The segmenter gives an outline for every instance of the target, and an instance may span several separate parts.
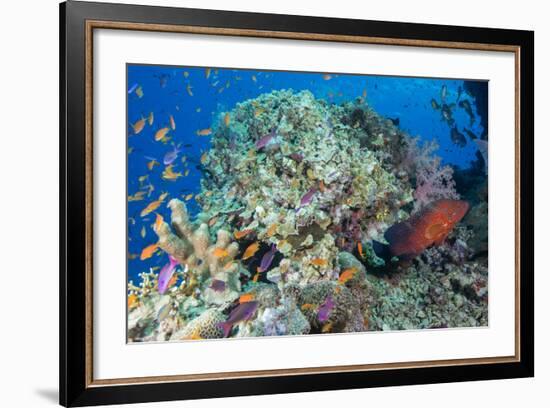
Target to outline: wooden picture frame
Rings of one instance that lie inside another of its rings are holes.
[[[60,403],[65,406],[79,406],[282,393],[526,377],[534,375],[534,115],[534,32],[526,31],[343,19],[97,3],[69,1],[60,5],[60,232]],[[515,228],[516,232],[515,277],[515,354],[509,356],[380,364],[335,366],[171,376],[144,377],[98,380],[93,377],[92,283],[93,257],[93,120],[92,81],[93,31],[102,28],[123,30],[324,41],[344,44],[348,43],[511,52],[515,54]]]

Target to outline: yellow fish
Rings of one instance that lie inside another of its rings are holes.
[[[172,115],[169,115],[169,119],[172,131],[176,129],[176,125],[174,119]]]
[[[140,98],[142,98],[144,95],[143,90],[141,86],[139,86],[135,91],[136,95]]]
[[[212,129],[210,128],[204,128],[206,129],[201,129],[196,131],[196,134],[199,136],[208,136],[212,134]]]
[[[208,156],[207,152],[204,152],[201,156],[200,160],[201,164],[205,164],[208,160]]]
[[[173,165],[170,165],[166,167],[162,174],[162,178],[166,180],[173,181],[177,180],[180,177],[182,177],[181,171],[176,173],[173,171]]]
[[[254,254],[258,251],[259,247],[259,243],[257,242],[254,243],[248,246],[244,253],[242,257],[242,260],[245,260],[250,258],[254,256]]]
[[[332,79],[332,76],[329,74],[324,74],[323,77],[324,80],[328,80]]]
[[[140,234],[142,238],[145,238],[146,234],[146,230],[144,226],[143,226],[141,230]]]
[[[154,113],[151,111],[148,118],[148,124],[151,125],[153,124],[154,118]]]
[[[193,194],[189,194],[184,197],[185,201],[188,201],[192,199],[193,198]]]
[[[132,125],[133,131],[134,129],[134,134],[139,134],[144,128],[146,122],[146,118],[142,118],[133,124]]]
[[[226,127],[229,127],[231,119],[230,114],[228,113],[226,113],[224,117],[224,123]]]
[[[257,82],[257,79],[255,75],[254,76],[253,74],[251,78],[253,82]]]
[[[170,128],[166,127],[159,129],[155,134],[154,139],[155,137],[155,141],[159,141],[165,138],[166,134],[169,132]]]
[[[189,172],[189,169],[187,169],[186,171],[185,169],[184,175],[185,177],[188,176]]]
[[[162,193],[159,197],[159,200],[163,201],[167,197],[169,193],[167,192]]]
[[[211,73],[211,68],[205,68],[205,75],[206,79],[208,79]]]
[[[228,256],[229,254],[227,250],[222,248],[215,248],[213,252],[212,252],[215,257],[218,258],[223,258]]]
[[[310,262],[312,265],[319,266],[325,266],[329,263],[328,262],[326,259],[320,258],[315,258],[310,261]]]
[[[158,244],[151,244],[142,250],[140,257],[140,260],[145,260],[152,257],[155,252],[158,248]]]

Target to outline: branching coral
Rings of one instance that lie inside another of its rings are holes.
[[[208,225],[203,223],[195,229],[189,219],[185,204],[176,198],[167,203],[172,212],[171,221],[174,230],[164,221],[155,223],[154,230],[159,238],[158,243],[159,247],[179,261],[181,265],[185,265],[190,276],[189,281],[193,286],[203,283],[207,284],[215,280],[221,281],[225,283],[223,290],[217,291],[203,285],[204,293],[207,301],[219,304],[233,300],[237,297],[240,290],[239,274],[241,270],[241,263],[234,260],[239,250],[238,244],[232,241],[230,233],[222,229],[217,230],[217,238],[215,242],[211,241]]]

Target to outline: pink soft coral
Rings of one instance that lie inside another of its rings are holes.
[[[431,161],[418,164],[416,171],[416,188],[413,195],[415,199],[413,213],[414,213],[430,202],[440,199],[459,199],[460,197],[455,190],[455,182],[453,178],[453,169],[449,166],[440,167],[440,159],[435,156]]]
[[[407,138],[405,141],[405,147],[399,165],[399,169],[409,174],[414,174],[416,179],[415,190],[413,195],[415,199],[413,213],[415,213],[427,204],[435,200],[447,198],[448,199],[460,199],[459,195],[455,192],[455,182],[453,178],[453,169],[449,166],[441,166],[441,159],[434,153],[438,148],[437,142],[433,141],[425,142],[420,146],[418,137],[416,138]]]

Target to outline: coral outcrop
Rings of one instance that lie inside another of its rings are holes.
[[[152,270],[141,274],[139,285],[129,284],[128,336],[131,341],[211,339],[224,337],[223,325],[232,324],[225,334],[233,337],[293,335],[421,328],[476,326],[487,324],[487,268],[482,259],[473,260],[472,256],[483,252],[483,242],[475,243],[475,251],[469,248],[475,238],[475,230],[486,213],[482,202],[466,227],[461,225],[447,238],[406,264],[386,261],[374,251],[374,241],[385,244],[384,233],[392,226],[407,219],[428,203],[439,198],[458,198],[451,167],[441,165],[433,144],[418,146],[418,141],[378,114],[361,99],[337,105],[315,98],[311,92],[283,90],[264,94],[238,104],[229,112],[221,112],[214,123],[210,149],[200,159],[204,175],[201,181],[201,192],[194,197],[202,209],[196,217],[190,217],[184,202],[174,198],[167,204],[172,213],[169,223],[158,216],[153,228],[158,237],[158,247],[179,262],[168,290],[162,295],[157,291],[158,273]]]

